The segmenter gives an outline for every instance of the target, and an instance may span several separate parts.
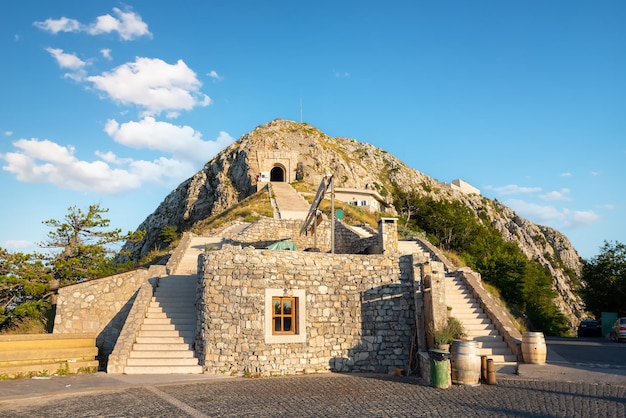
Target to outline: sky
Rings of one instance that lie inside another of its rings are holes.
[[[331,136],[349,137],[382,148],[417,170],[447,184],[458,177],[480,189],[483,196],[500,201],[534,223],[553,227],[566,235],[585,260],[599,255],[604,241],[626,243],[626,1],[563,0],[313,1],[212,1],[21,0],[0,2],[0,185],[3,198],[0,207],[0,247],[15,252],[32,252],[51,230],[42,221],[63,218],[73,205],[84,210],[95,203],[107,209],[111,227],[133,232],[179,184],[200,170],[217,152],[256,127],[277,118],[307,122]]]

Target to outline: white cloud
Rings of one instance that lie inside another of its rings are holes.
[[[516,199],[509,199],[504,203],[524,217],[529,219],[536,223],[549,225],[558,222],[563,222],[565,219],[565,213],[557,209],[553,206],[540,205]]]
[[[111,60],[112,58],[111,53],[111,49],[107,48],[103,49],[101,49],[100,52],[103,57],[108,60]]]
[[[551,205],[540,205],[516,199],[510,199],[504,203],[522,216],[538,224],[550,226],[556,228],[570,229],[576,227],[587,225],[595,223],[599,220],[599,216],[591,210],[587,211],[572,211],[566,208],[558,209]]]
[[[531,193],[535,193],[541,191],[541,187],[526,187],[520,186],[513,184],[500,187],[488,187],[488,189],[492,189],[501,195],[522,194]]]
[[[66,17],[64,17],[55,20],[50,18],[42,22],[34,22],[33,25],[38,28],[52,33],[56,34],[60,32],[77,32],[81,30],[81,25],[78,21],[74,19],[70,19]]]
[[[208,73],[207,74],[207,75],[215,80],[219,81],[223,79],[222,78],[215,70],[213,70]]]
[[[338,78],[348,78],[350,77],[350,73],[348,72],[334,71],[335,77]]]
[[[61,68],[72,70],[69,72],[64,74],[64,77],[80,82],[84,80],[86,76],[86,72],[84,68],[88,63],[78,58],[75,54],[65,53],[62,49],[56,48],[46,48],[46,51],[50,53],[55,59]]]
[[[87,29],[88,34],[96,35],[105,33],[118,32],[122,40],[131,40],[143,36],[153,36],[148,29],[148,25],[144,22],[140,16],[131,11],[124,12],[118,8],[113,8],[113,11],[117,18],[108,14],[97,17],[96,22],[91,24]]]
[[[82,68],[86,65],[86,62],[77,57],[75,54],[65,53],[62,49],[56,48],[46,48],[46,51],[50,53],[55,59],[60,67],[65,69],[78,70]]]
[[[564,228],[574,228],[582,226],[590,225],[598,222],[600,218],[596,213],[591,210],[586,211],[574,211],[568,214],[568,216],[564,226]]]
[[[8,240],[1,243],[1,247],[13,252],[17,252],[30,253],[37,251],[39,249],[38,245],[34,242],[25,240]]]
[[[97,151],[94,161],[79,160],[75,155],[75,149],[71,146],[63,146],[48,140],[20,139],[12,143],[17,151],[0,155],[5,162],[3,170],[12,173],[20,181],[32,183],[45,183],[52,184],[60,188],[81,191],[92,191],[105,194],[121,194],[138,188],[147,183],[171,186],[179,183],[195,173],[220,150],[233,142],[233,137],[222,131],[216,140],[210,141],[203,140],[201,133],[188,126],[178,126],[147,117],[138,122],[130,122],[121,124],[114,120],[108,120],[105,130],[115,141],[128,147],[139,149],[148,149],[170,154],[171,157],[162,156],[152,161],[121,158],[112,152]]]
[[[600,175],[600,172],[596,171],[592,171],[591,174],[591,175],[595,177]]]
[[[146,110],[141,114],[145,116],[158,114],[163,111],[169,112],[175,116],[179,110],[190,110],[196,106],[206,106],[211,103],[211,99],[199,91],[201,84],[196,75],[181,59],[174,66],[162,60],[138,57],[134,62],[124,64],[110,71],[98,76],[91,76],[86,79],[93,83],[96,88],[106,93],[114,100],[124,104],[134,104]]]
[[[4,134],[6,136],[11,136],[13,135],[13,131],[5,131]]]
[[[569,172],[565,172],[560,175],[563,177],[570,177],[573,175]]]
[[[138,122],[133,121],[121,124],[114,120],[109,120],[105,127],[105,132],[109,135],[118,143],[132,148],[157,150],[171,154],[176,158],[192,162],[196,164],[203,164],[223,148],[233,142],[233,138],[225,132],[221,132],[219,137],[214,141],[203,141],[201,133],[188,126],[180,126],[156,120],[151,117],[146,117]]]
[[[565,188],[560,191],[552,191],[548,193],[541,195],[540,196],[541,199],[551,201],[556,201],[571,200],[568,196],[570,192],[570,190],[566,188]]]
[[[153,161],[146,161],[127,159],[120,159],[111,153],[99,154],[105,156],[106,160],[84,161],[77,159],[74,155],[75,150],[71,146],[65,147],[48,140],[27,139],[20,139],[12,144],[19,150],[1,155],[6,163],[2,169],[14,174],[19,181],[34,183],[45,183],[52,184],[60,188],[79,191],[92,191],[105,194],[120,194],[141,187],[144,183],[175,184],[183,180],[193,173],[194,167],[190,162],[171,159],[162,157]],[[112,168],[109,161],[115,161],[120,168]]]
[[[122,40],[130,40],[145,36],[152,37],[152,33],[149,31],[148,26],[139,15],[131,11],[124,12],[118,8],[113,8],[113,12],[118,17],[114,17],[109,14],[98,16],[94,22],[88,25],[81,24],[78,20],[63,17],[59,19],[54,19],[50,18],[42,22],[34,22],[33,25],[42,30],[56,34],[60,32],[85,32],[92,35],[96,35],[117,32]]]

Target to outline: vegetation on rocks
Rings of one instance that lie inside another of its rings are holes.
[[[514,314],[524,319],[528,328],[540,330],[549,335],[567,335],[569,329],[566,319],[553,302],[556,294],[552,287],[552,277],[545,268],[536,262],[527,258],[515,243],[505,241],[500,233],[490,225],[484,223],[466,206],[457,201],[439,200],[413,192],[396,191],[397,210],[403,215],[405,227],[422,230],[431,243],[445,250],[456,252],[466,265],[480,273],[484,281],[498,289],[500,294]]]
[[[626,245],[619,242],[605,242],[601,249],[601,253],[585,262],[583,267],[582,284],[580,293],[588,309],[596,318],[600,318],[602,312],[616,312],[620,316],[626,316]]]
[[[35,253],[30,254],[12,253],[0,248],[0,332],[38,333],[45,330],[50,332],[53,322],[51,298],[53,287],[79,282],[84,280],[106,276],[133,268],[131,263],[121,264],[114,261],[113,257],[119,250],[114,246],[125,240],[141,239],[141,233],[132,233],[122,234],[120,229],[109,230],[109,220],[102,216],[109,210],[93,204],[86,212],[76,207],[70,207],[63,220],[47,220],[42,223],[54,229],[49,232],[46,241],[39,245],[50,250],[49,254]]]

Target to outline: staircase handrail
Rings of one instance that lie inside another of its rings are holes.
[[[429,252],[432,259],[439,261],[444,265],[446,271],[459,276],[466,284],[485,312],[487,316],[492,322],[514,355],[521,361],[521,345],[522,335],[514,325],[504,310],[495,301],[490,293],[484,289],[479,274],[466,267],[457,269],[445,256],[439,249],[426,240],[416,236],[416,241]]]
[[[107,373],[116,374],[123,374],[129,357],[146,314],[156,286],[158,282],[158,277],[154,277],[146,281],[138,290],[136,296],[114,348],[112,352],[109,356],[107,367]]]
[[[479,274],[468,268],[461,268],[454,271],[454,275],[462,279],[487,316],[494,325],[513,354],[517,357],[518,361],[522,361],[521,347],[522,335],[515,326],[502,307],[496,302],[491,294],[483,287]]]
[[[166,264],[166,270],[169,275],[174,274],[178,266],[182,260],[186,251],[190,247],[194,233],[187,231],[182,234],[183,235],[178,245],[169,258]]]

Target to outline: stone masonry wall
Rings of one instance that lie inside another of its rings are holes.
[[[206,371],[212,373],[276,375],[333,371],[356,371],[387,372],[393,368],[406,369],[411,340],[415,324],[414,275],[411,256],[384,255],[335,255],[322,253],[260,250],[227,245],[220,251],[209,251],[201,255],[202,275],[201,288],[198,294],[198,333],[196,339],[196,350]],[[303,295],[305,306],[300,306],[300,313],[306,310],[304,329],[297,330],[306,337],[299,342],[268,342],[266,326],[271,325],[271,309],[267,320],[265,308],[266,288],[288,294]]]
[[[324,220],[317,227],[316,241],[312,232],[307,235],[299,233],[302,225],[302,220],[279,220],[267,218],[263,218],[231,238],[232,243],[236,245],[251,245],[258,249],[262,249],[275,242],[281,240],[293,241],[299,251],[316,246],[322,252],[330,252],[331,248],[330,229],[330,220]],[[358,253],[370,245],[378,244],[378,237],[361,238],[342,223],[336,220],[335,237],[335,254],[353,254]]]
[[[97,333],[96,343],[100,352],[99,356],[106,358],[113,349],[136,296],[138,289],[152,277],[165,274],[165,266],[153,266],[150,270],[140,269],[112,276],[91,280],[60,288],[58,292],[56,310],[53,333],[61,334],[70,333]]]

